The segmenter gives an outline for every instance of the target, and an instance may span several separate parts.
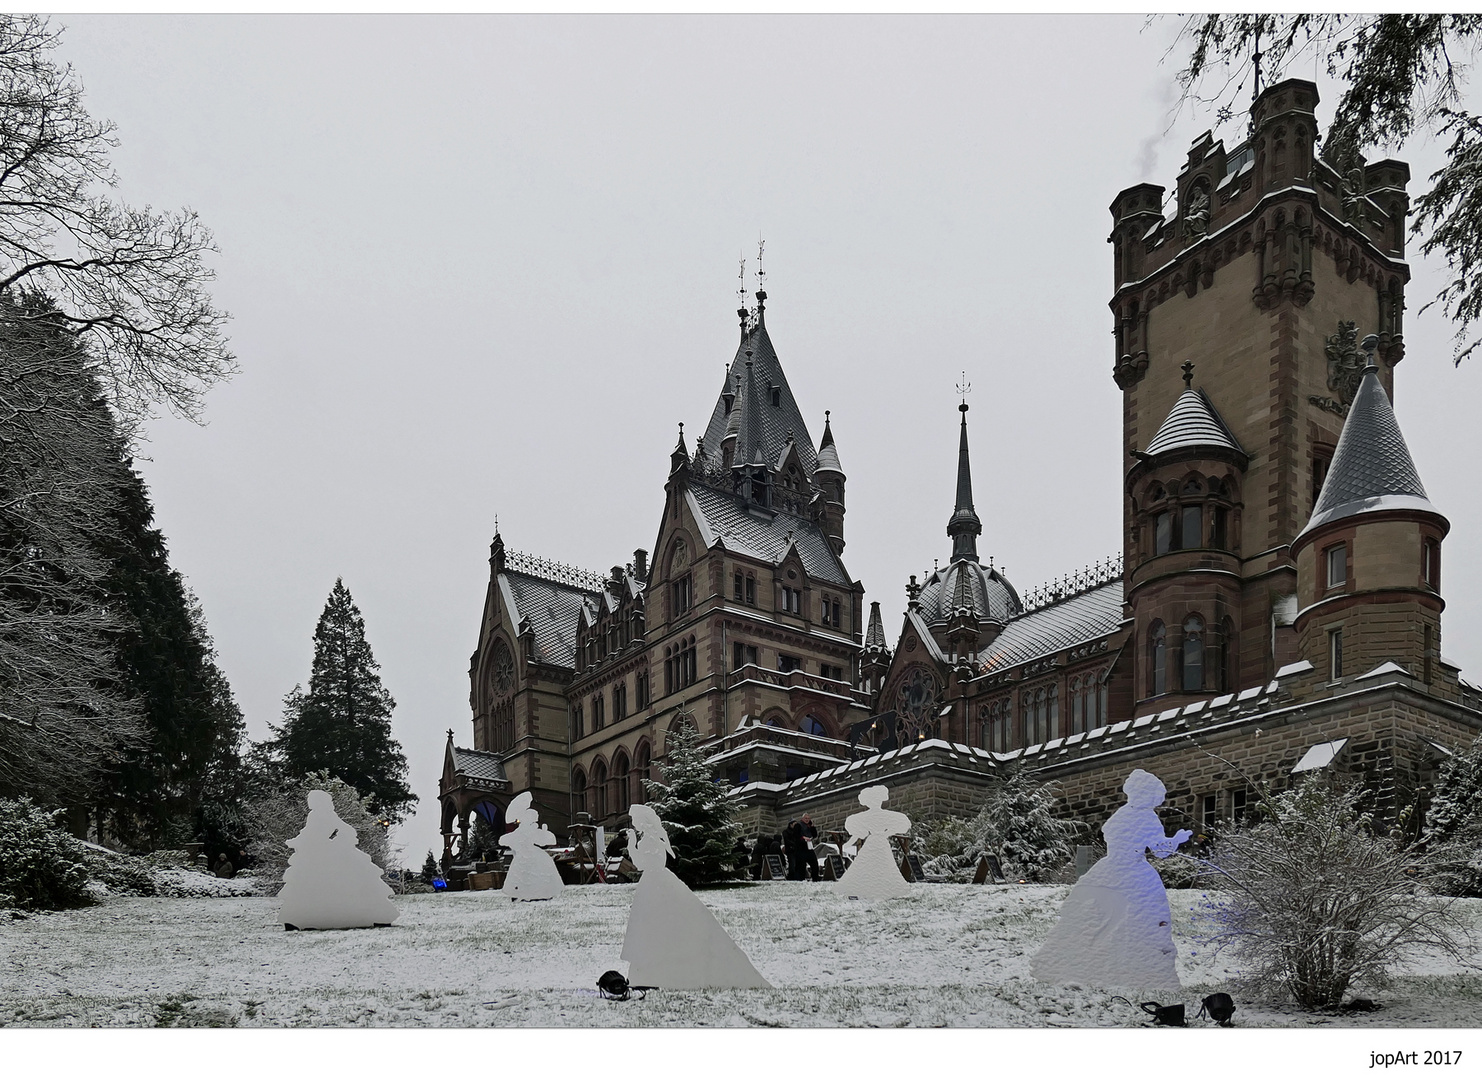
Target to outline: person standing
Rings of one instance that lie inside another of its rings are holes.
[[[803,841],[802,824],[796,819],[790,819],[783,831],[783,845],[788,867],[787,872],[787,880],[804,880],[806,875],[804,855],[805,845]]]
[[[800,835],[802,843],[801,854],[804,864],[812,881],[817,883],[821,878],[815,848],[818,831],[812,822],[810,814],[805,813],[802,817],[800,823]]]

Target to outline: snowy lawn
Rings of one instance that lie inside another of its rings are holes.
[[[96,907],[0,922],[0,1026],[774,1026],[1133,1027],[1147,1018],[1103,989],[1045,986],[1029,977],[1029,961],[1056,917],[1066,886],[914,884],[909,899],[869,903],[838,898],[828,886],[786,881],[704,891],[700,894],[775,990],[651,991],[646,1001],[609,1002],[597,995],[595,980],[606,969],[626,970],[619,953],[634,886],[569,887],[554,902],[512,903],[493,891],[397,897],[402,915],[392,928],[288,933],[277,920],[277,901],[263,897],[171,898],[109,897]],[[1382,1007],[1373,1012],[1320,1014],[1249,1002],[1230,986],[1228,964],[1205,955],[1192,939],[1197,890],[1170,892],[1183,992],[1119,991],[1134,1002],[1183,1000],[1192,1019],[1202,997],[1218,989],[1235,992],[1239,1027],[1472,1027],[1482,1015],[1482,972],[1415,956],[1390,989],[1368,992]],[[1482,929],[1482,901],[1463,901],[1475,929]]]

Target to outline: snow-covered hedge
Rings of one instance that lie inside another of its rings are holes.
[[[55,824],[54,816],[23,797],[16,801],[0,799],[0,906],[31,910],[51,910],[85,906],[93,901],[87,888],[85,850],[80,842]]]

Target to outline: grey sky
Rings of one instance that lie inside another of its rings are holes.
[[[845,561],[897,633],[906,577],[949,555],[959,372],[967,370],[980,542],[1022,590],[1119,550],[1120,395],[1111,378],[1109,203],[1118,190],[1144,179],[1171,187],[1188,143],[1214,119],[1187,113],[1169,127],[1176,62],[1161,62],[1177,22],[1125,17],[919,18],[57,17],[93,113],[118,122],[124,198],[199,210],[221,245],[217,289],[243,371],[208,397],[205,428],[166,417],[152,424],[142,465],[175,561],[201,598],[227,674],[257,738],[280,716],[282,695],[308,676],[313,626],[337,575],[363,609],[421,805],[399,837],[411,864],[436,843],[436,788],[445,728],[470,742],[467,665],[476,641],[496,512],[508,546],[600,571],[653,544],[676,421],[702,431],[736,341],[737,258],[766,234],[769,330],[815,440],[829,408],[849,489]],[[1406,359],[1397,371],[1396,409],[1432,501],[1454,524],[1446,549],[1444,652],[1482,676],[1482,509],[1475,498],[1482,360],[1453,369],[1449,327],[1436,311],[1418,315],[1445,269],[1413,257]],[[1406,147],[1418,190],[1439,159],[1436,146]],[[1244,131],[1240,118],[1217,131],[1232,146]],[[1324,123],[1337,96],[1324,82]]]

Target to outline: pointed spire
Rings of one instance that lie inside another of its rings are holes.
[[[682,421],[679,425],[679,433],[678,440],[674,449],[671,453],[671,476],[687,467],[690,460],[683,435],[683,424]]]
[[[497,519],[496,520],[496,530],[490,547],[490,562],[493,573],[497,574],[504,571],[506,560],[506,549],[501,535],[498,530]]]
[[[885,649],[885,638],[879,602],[875,601],[871,603],[871,609],[864,644],[864,649]]]
[[[1224,422],[1203,390],[1192,389],[1192,363],[1186,361],[1184,367],[1185,389],[1176,400],[1170,412],[1139,457],[1149,457],[1176,450],[1195,448],[1215,448],[1244,455],[1243,449]]]
[[[825,411],[825,429],[818,448],[816,473],[834,472],[843,475],[843,471],[839,459],[830,425],[830,411]]]
[[[1389,397],[1378,380],[1378,368],[1372,364],[1364,369],[1312,516],[1299,537],[1321,526],[1359,514],[1383,510],[1405,510],[1425,512],[1444,518],[1429,500],[1396,419]]]
[[[959,407],[961,415],[960,441],[957,480],[956,505],[947,527],[947,533],[953,540],[952,561],[963,559],[977,562],[976,537],[982,533],[982,524],[974,509],[973,503],[966,417],[969,407],[964,401]]]

